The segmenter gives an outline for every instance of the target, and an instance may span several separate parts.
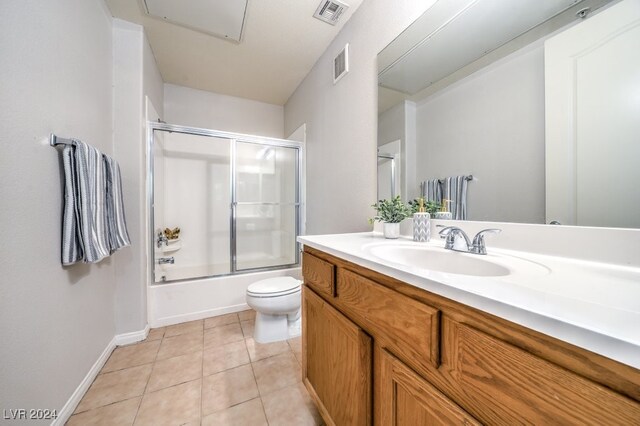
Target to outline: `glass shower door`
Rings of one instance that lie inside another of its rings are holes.
[[[154,228],[155,282],[163,282],[229,274],[231,270],[230,244],[231,240],[231,229],[229,207],[231,203],[231,139],[173,131],[156,130],[154,136],[154,206]],[[179,234],[172,238],[165,234],[164,229],[174,230],[180,228]]]
[[[234,240],[235,246],[235,258],[231,260],[236,271],[291,265],[297,262],[297,245],[296,241],[299,203],[297,182],[298,168],[298,148],[253,143],[238,140],[236,144],[235,183],[235,196],[233,204],[233,214],[235,218]]]

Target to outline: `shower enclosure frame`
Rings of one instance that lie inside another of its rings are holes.
[[[146,148],[147,162],[147,198],[148,218],[149,262],[151,285],[157,285],[227,276],[292,268],[300,266],[300,243],[296,241],[303,229],[303,216],[302,212],[304,195],[303,180],[303,162],[304,146],[302,142],[252,135],[186,126],[148,121],[147,126]],[[229,219],[230,223],[230,272],[221,274],[194,277],[157,282],[155,270],[155,243],[154,164],[154,131],[161,131],[227,139],[230,143],[230,190],[231,198]],[[290,206],[295,206],[295,263],[255,268],[237,269],[237,206],[250,204]],[[296,179],[295,202],[291,203],[245,202],[237,202],[236,176],[237,142],[256,144],[260,145],[296,149],[295,173]]]

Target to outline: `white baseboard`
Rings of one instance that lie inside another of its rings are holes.
[[[183,314],[165,317],[155,319],[151,325],[154,328],[177,324],[184,322],[202,319],[214,316],[243,311],[251,308],[245,303],[239,304],[221,308],[218,308]]]
[[[81,400],[99,373],[113,351],[116,347],[116,335],[108,344],[97,360],[86,375],[80,384],[76,389],[63,407],[58,413],[58,417],[50,424],[53,426],[64,425],[72,415]]]
[[[114,338],[116,345],[119,346],[126,345],[139,342],[140,341],[145,340],[148,335],[150,328],[151,327],[147,324],[143,330],[116,335]]]
[[[109,358],[114,349],[118,346],[135,343],[146,339],[150,328],[148,324],[143,330],[116,335],[109,343],[76,389],[63,407],[58,413],[58,417],[50,424],[53,426],[64,425],[71,416],[87,391]]]

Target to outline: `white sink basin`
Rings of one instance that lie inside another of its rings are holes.
[[[480,255],[457,252],[438,247],[429,246],[382,244],[369,246],[367,250],[371,255],[383,260],[396,264],[423,269],[451,274],[484,277],[494,277],[507,276],[516,273],[526,273],[545,274],[549,272],[548,268],[533,262],[511,256],[495,255]]]

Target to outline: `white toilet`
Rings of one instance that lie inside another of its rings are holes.
[[[265,343],[283,340],[300,335],[301,281],[289,276],[284,276],[257,281],[248,286],[246,297],[247,304],[257,312],[255,321],[254,340],[260,343]]]

